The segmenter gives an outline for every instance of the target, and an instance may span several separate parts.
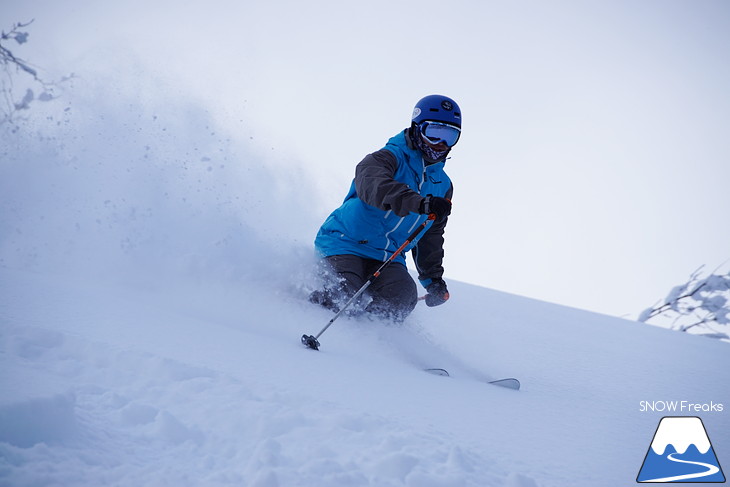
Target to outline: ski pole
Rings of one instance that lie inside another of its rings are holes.
[[[436,215],[431,213],[425,221],[414,230],[414,231],[398,249],[372,274],[364,284],[345,304],[330,320],[316,336],[303,334],[301,340],[302,344],[314,350],[318,350],[320,345],[318,339],[339,317],[372,283],[391,262],[425,229],[428,223],[436,219]]]

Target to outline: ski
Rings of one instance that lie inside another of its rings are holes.
[[[521,385],[518,379],[514,378],[505,378],[487,382],[490,384],[515,390],[520,390]],[[446,369],[440,368],[428,368],[423,370],[430,374],[447,377],[450,377],[450,375]]]
[[[424,371],[434,375],[449,377],[450,375],[447,370],[440,368],[426,368],[428,369],[424,369]]]
[[[521,385],[518,379],[514,378],[504,378],[506,379],[501,379],[487,382],[490,384],[511,389],[516,390],[520,390]]]

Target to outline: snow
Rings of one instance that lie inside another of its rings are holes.
[[[114,97],[99,96],[79,79],[61,116],[36,107],[18,129],[0,127],[0,486],[416,486],[420,487],[471,486],[527,487],[632,485],[664,411],[641,412],[640,401],[682,400],[729,405],[730,355],[727,344],[448,280],[452,299],[437,309],[420,305],[402,327],[367,319],[341,318],[322,337],[319,353],[302,347],[299,338],[320,331],[332,314],[305,302],[306,292],[314,286],[311,242],[323,215],[315,211],[317,185],[305,170],[283,156],[260,150],[242,125],[240,134],[225,133],[203,110],[181,104],[168,106],[148,86],[117,88]],[[730,421],[726,410],[701,413],[722,465],[730,452]],[[519,392],[484,384],[487,379],[515,376],[523,383]],[[445,367],[452,373],[450,379],[423,373],[423,367]]]
[[[657,455],[663,455],[667,446],[671,444],[673,445],[677,453],[684,454],[690,445],[695,445],[701,454],[705,454],[710,449],[711,444],[706,434],[701,421],[699,418],[689,418],[670,417],[663,419],[658,429],[652,442],[651,447]],[[679,437],[683,440],[680,442],[676,441]]]

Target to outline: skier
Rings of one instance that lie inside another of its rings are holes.
[[[343,204],[331,213],[319,230],[315,240],[315,247],[322,258],[324,287],[310,294],[310,301],[336,311],[363,286],[368,279],[407,239],[412,230],[434,214],[436,219],[405,250],[411,250],[420,283],[427,290],[426,305],[431,306],[441,305],[449,299],[447,286],[443,279],[444,229],[451,210],[452,182],[444,171],[445,160],[459,139],[461,130],[461,110],[453,99],[441,95],[430,95],[421,99],[415,106],[410,127],[391,138],[383,148],[367,156],[357,165],[353,182]],[[417,304],[417,287],[407,270],[403,252],[372,283],[364,296],[370,296],[353,309],[352,314],[366,312],[397,322],[404,320]]]

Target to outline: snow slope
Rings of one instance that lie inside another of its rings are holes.
[[[730,349],[722,343],[450,281],[451,301],[437,309],[418,307],[402,328],[366,319],[341,319],[322,336],[319,353],[301,347],[300,335],[317,333],[332,315],[302,299],[314,285],[310,244],[321,215],[298,212],[316,199],[316,184],[296,165],[220,131],[204,112],[156,104],[153,96],[141,105],[123,97],[114,102],[75,94],[61,116],[36,112],[17,128],[2,127],[0,170],[0,486],[401,486],[612,486],[633,484],[660,418],[668,412],[640,410],[641,401],[685,400],[695,404],[724,403],[725,411],[681,413],[702,416],[721,464],[730,464],[729,418]],[[518,392],[487,385],[485,379],[518,376],[524,387]],[[449,368],[452,378],[435,377],[419,370],[428,366]]]

